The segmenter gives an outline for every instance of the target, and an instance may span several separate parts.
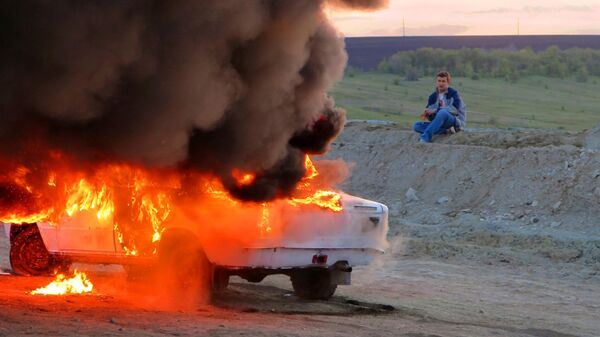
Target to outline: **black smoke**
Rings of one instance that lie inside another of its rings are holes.
[[[82,161],[119,160],[160,167],[182,167],[218,176],[236,197],[249,200],[266,200],[288,194],[304,173],[303,153],[322,153],[341,130],[345,121],[344,111],[336,108],[327,91],[342,75],[347,58],[342,38],[327,20],[323,10],[328,1],[306,0],[153,0],[100,0],[78,1],[23,0],[4,3],[0,10],[0,155],[20,161],[30,161],[36,152],[52,148],[66,152]],[[239,189],[231,179],[232,169],[257,173],[254,184]],[[330,5],[366,9],[381,5],[382,1],[336,1]]]

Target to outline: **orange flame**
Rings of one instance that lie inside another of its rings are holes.
[[[329,209],[336,212],[339,212],[343,210],[343,206],[341,204],[341,195],[335,191],[319,190],[312,195],[308,196],[304,198],[291,198],[289,202],[293,205],[297,206],[301,204],[308,205],[316,205],[320,207]]]
[[[233,198],[218,180],[213,177],[182,173],[176,170],[151,170],[131,165],[119,164],[99,164],[84,172],[74,170],[63,156],[58,156],[55,163],[49,158],[47,171],[34,171],[23,166],[15,166],[6,173],[0,172],[0,180],[11,188],[14,207],[6,207],[0,210],[0,222],[15,224],[46,222],[59,225],[66,217],[75,217],[80,213],[91,213],[100,223],[112,226],[123,253],[127,255],[142,255],[155,254],[165,228],[174,217],[174,211],[181,212],[181,207],[200,207],[211,200],[214,207],[230,206],[241,211],[256,207],[259,231],[265,234],[272,232],[271,213],[271,203],[254,204],[241,202]],[[335,212],[343,210],[340,193],[332,190],[320,188],[319,171],[307,155],[305,161],[306,172],[293,195],[285,201],[295,207],[307,206],[318,207]],[[232,175],[240,185],[252,184],[256,175],[234,170]]]
[[[251,185],[254,181],[256,176],[254,175],[256,174],[248,173],[244,173],[239,170],[236,169],[232,171],[232,177],[236,180],[236,184],[240,187]]]
[[[39,288],[30,292],[30,294],[37,295],[57,295],[76,294],[80,294],[92,292],[93,288],[93,284],[90,282],[85,273],[74,270],[72,277],[68,278],[62,273],[57,275],[54,281],[44,287]]]
[[[167,195],[163,193],[156,194],[156,205],[149,196],[145,196],[142,198],[141,205],[137,220],[143,222],[147,217],[150,222],[153,230],[152,241],[153,243],[159,241],[164,230],[161,225],[170,216],[171,208]]]
[[[7,214],[0,218],[0,222],[4,223],[13,224],[23,224],[36,223],[41,221],[45,221],[54,211],[51,207],[50,209],[44,210],[38,213],[26,214],[15,213]]]
[[[92,210],[96,211],[96,215],[99,220],[106,220],[111,218],[114,212],[114,204],[111,197],[111,194],[106,185],[103,185],[98,189],[93,186],[84,179],[81,179],[74,190],[69,193],[69,197],[66,204],[65,211],[68,216],[73,216],[74,213],[88,210]]]
[[[272,228],[270,224],[270,214],[269,207],[268,203],[262,203],[261,206],[261,213],[260,217],[259,226],[261,233],[262,234],[266,233],[270,233],[272,230]]]
[[[113,227],[115,232],[116,233],[118,242],[120,243],[125,253],[125,255],[137,256],[138,254],[137,247],[136,249],[135,245],[129,246],[125,244],[124,236],[123,235],[117,223],[115,223]]]
[[[312,192],[312,181],[319,176],[319,174],[314,164],[308,155],[305,156],[305,163],[306,173],[299,186],[299,191],[306,196],[303,197],[297,196],[290,198],[289,203],[294,206],[305,205],[315,205],[322,208],[328,209],[335,212],[339,212],[343,210],[343,207],[341,203],[341,195],[337,192],[332,190],[320,189]]]
[[[318,176],[318,172],[312,161],[308,155],[306,155],[305,158],[305,167],[306,171],[305,175],[303,179],[305,181],[309,181],[317,177]]]

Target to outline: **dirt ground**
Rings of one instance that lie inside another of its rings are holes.
[[[145,287],[127,281],[121,267],[78,266],[88,271],[96,289],[92,295],[56,297],[33,296],[27,292],[49,282],[52,278],[0,275],[0,336],[41,335],[91,335],[179,336],[192,335],[223,336],[390,336],[423,337],[478,336],[560,337],[600,335],[600,152],[586,147],[586,135],[524,130],[501,131],[477,130],[438,139],[435,144],[417,144],[414,135],[393,125],[351,122],[333,146],[328,159],[341,158],[353,164],[352,175],[342,187],[350,193],[384,202],[390,206],[389,251],[369,267],[354,268],[352,286],[340,286],[331,301],[304,301],[293,296],[289,279],[283,276],[270,276],[258,285],[235,278],[227,290],[216,297],[213,304],[185,310],[157,307]],[[8,272],[8,240],[0,239],[0,268]]]

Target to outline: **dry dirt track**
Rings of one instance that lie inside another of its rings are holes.
[[[598,283],[574,286],[569,280],[553,280],[541,275],[529,275],[502,267],[464,266],[423,259],[402,258],[401,249],[389,256],[397,258],[399,262],[381,261],[368,269],[357,270],[353,286],[342,288],[330,302],[310,302],[298,300],[289,290],[288,279],[276,276],[257,285],[238,280],[210,306],[181,310],[156,308],[134,285],[126,282],[120,271],[107,272],[93,267],[90,276],[95,284],[95,294],[84,296],[50,297],[28,295],[28,291],[49,282],[49,277],[28,278],[4,275],[0,279],[0,336],[33,335],[49,336],[66,335],[114,336],[119,335],[152,336],[174,336],[197,335],[220,336],[238,335],[257,336],[403,336],[409,337],[492,336],[549,337],[594,336],[598,329]]]
[[[355,268],[352,286],[339,288],[334,298],[326,303],[301,301],[291,294],[289,280],[284,277],[270,277],[257,286],[236,278],[227,291],[216,298],[213,305],[183,310],[160,308],[154,305],[149,291],[127,282],[120,268],[86,267],[95,286],[95,293],[87,296],[45,297],[28,295],[29,291],[49,282],[51,278],[29,278],[0,275],[0,336],[33,335],[94,335],[174,336],[197,335],[220,336],[388,336],[420,337],[484,336],[545,337],[600,336],[600,276],[597,201],[595,191],[600,175],[595,173],[600,154],[579,149],[577,136],[526,134],[515,143],[514,134],[464,134],[426,147],[414,144],[410,134],[389,127],[349,126],[334,148],[332,155],[356,162],[354,174],[345,187],[349,192],[385,202],[391,206],[390,251],[368,268]],[[477,169],[464,174],[487,189],[477,191],[461,172],[452,170],[471,158]],[[0,268],[8,270],[8,242],[3,236],[0,240]],[[517,179],[537,164],[549,171],[525,181]],[[415,178],[414,163],[424,166],[434,186]],[[407,200],[404,193],[409,186],[416,188],[420,200]],[[566,180],[555,194],[545,183],[546,179],[553,184]],[[523,192],[510,194],[520,183],[530,187]],[[459,172],[447,187],[442,177]],[[443,195],[455,200],[440,204],[435,201]],[[506,188],[506,183],[498,183],[506,176],[516,187]],[[552,208],[558,197],[562,202],[557,209]],[[406,162],[407,154],[419,159]],[[378,175],[390,178],[388,182],[382,181]],[[444,174],[435,171],[436,167],[446,170]],[[454,151],[454,155],[446,156],[447,149]]]

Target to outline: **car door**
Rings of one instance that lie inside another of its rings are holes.
[[[115,254],[114,228],[112,219],[99,220],[94,211],[83,211],[75,213],[71,216],[66,216],[59,221],[58,228],[58,242],[61,252],[72,252],[107,254]]]

